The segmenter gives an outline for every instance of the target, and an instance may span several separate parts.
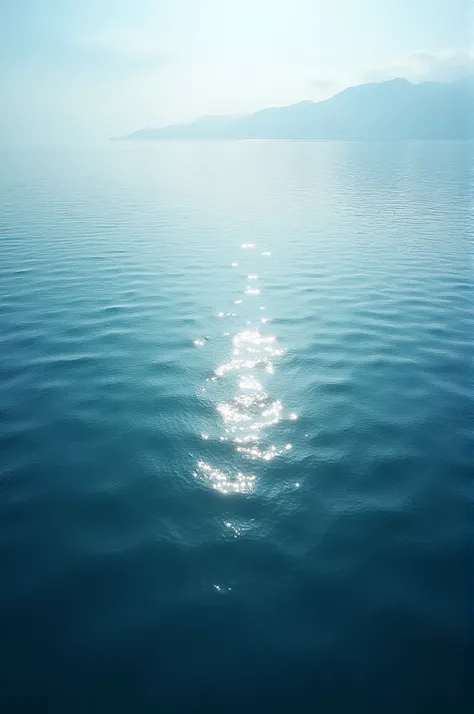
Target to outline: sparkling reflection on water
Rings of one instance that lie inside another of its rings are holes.
[[[284,407],[281,400],[271,393],[271,386],[268,382],[274,372],[278,360],[285,355],[286,350],[279,346],[276,336],[265,331],[263,326],[271,322],[270,317],[261,317],[261,313],[265,308],[261,301],[263,291],[258,272],[248,272],[242,276],[247,281],[242,289],[243,297],[232,301],[236,305],[241,306],[250,312],[252,319],[246,319],[245,329],[233,333],[227,332],[221,333],[230,343],[229,357],[216,365],[214,372],[207,380],[205,391],[226,381],[229,392],[224,399],[215,398],[214,403],[219,425],[219,441],[231,443],[234,455],[240,458],[241,468],[230,467],[220,468],[203,459],[197,462],[194,475],[224,494],[249,493],[256,488],[257,478],[252,468],[256,461],[267,462],[292,449],[291,443],[278,447],[271,441],[271,430],[284,419]],[[219,311],[217,318],[238,318],[242,316],[235,312]],[[243,243],[240,249],[245,250],[258,248],[255,243]],[[193,342],[198,348],[206,343],[201,337]],[[298,416],[293,413],[286,417],[294,421]],[[201,438],[208,440],[210,434],[204,433]],[[260,254],[269,258],[270,253],[266,251]],[[234,268],[240,266],[237,261],[230,265]]]

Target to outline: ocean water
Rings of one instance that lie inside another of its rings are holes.
[[[218,143],[113,144],[99,151],[4,152],[0,161],[0,594],[1,712],[65,713],[272,712],[467,712],[469,479],[471,419],[472,270],[470,240],[470,143],[345,144],[341,143]]]

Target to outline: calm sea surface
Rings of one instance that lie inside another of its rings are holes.
[[[62,714],[240,712],[467,713],[468,585],[468,500],[471,415],[472,267],[469,243],[471,145],[467,144],[219,143],[113,144],[101,151],[1,154],[0,176],[0,711]]]

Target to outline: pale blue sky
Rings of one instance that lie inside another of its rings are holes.
[[[468,72],[474,64],[469,45],[469,0],[20,0],[2,3],[0,11],[0,39],[2,112],[0,118],[1,144],[16,143],[23,138],[48,144],[71,136],[81,142],[96,141],[144,127],[190,120],[202,114],[246,112],[273,105],[283,105],[306,99],[320,100],[351,84],[399,75],[413,80],[448,79]]]

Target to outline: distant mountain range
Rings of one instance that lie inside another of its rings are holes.
[[[265,109],[252,114],[233,116],[216,116],[204,117],[191,123],[155,128],[142,129],[122,138],[128,140],[288,139],[303,140],[315,139],[364,140],[460,140],[474,138],[473,110],[474,106],[474,76],[449,83],[423,82],[415,85],[404,79],[400,79],[351,87],[324,101],[317,102],[305,101],[290,106]]]

